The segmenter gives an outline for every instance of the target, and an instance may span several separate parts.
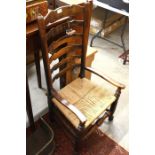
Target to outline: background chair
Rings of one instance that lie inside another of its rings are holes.
[[[117,103],[121,93],[121,89],[125,89],[125,86],[105,76],[99,74],[89,67],[85,67],[86,54],[87,48],[91,14],[92,8],[92,1],[80,5],[64,6],[52,11],[45,17],[40,16],[38,19],[38,23],[42,46],[43,61],[44,63],[46,78],[48,93],[48,102],[51,118],[55,118],[56,122],[63,126],[66,132],[71,138],[75,145],[76,152],[78,152],[79,148],[80,141],[86,139],[98,126],[102,124],[104,120],[108,117],[110,121],[113,120],[113,115],[115,111]],[[54,81],[59,78],[66,76],[67,72],[70,70],[74,71],[74,70],[80,67],[80,72],[79,77],[72,82],[66,85],[64,82],[64,87],[57,91],[53,86]],[[116,87],[116,92],[113,94],[108,90],[104,88],[85,78],[85,71],[88,71],[100,77],[115,87]],[[60,71],[57,73],[54,71]]]

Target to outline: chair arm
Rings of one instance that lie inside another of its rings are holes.
[[[124,89],[125,87],[125,85],[118,82],[104,75],[102,75],[98,73],[93,69],[89,67],[85,67],[84,69],[100,77],[114,86],[119,88]]]
[[[57,99],[61,104],[74,113],[79,120],[80,121],[80,125],[84,125],[87,120],[86,116],[76,107],[68,101],[65,99],[63,99],[55,90],[53,91],[52,92],[52,93],[55,99]]]

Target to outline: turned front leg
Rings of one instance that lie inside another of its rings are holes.
[[[115,93],[116,100],[114,101],[116,102],[113,102],[110,108],[110,112],[109,121],[112,121],[114,117],[113,115],[116,109],[117,105],[121,92],[121,88],[118,88]]]

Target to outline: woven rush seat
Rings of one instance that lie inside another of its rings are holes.
[[[94,122],[113,102],[116,98],[115,96],[104,88],[100,86],[85,78],[78,78],[66,86],[58,92],[62,97],[66,99],[75,106],[86,116],[87,120],[84,127],[86,128]],[[53,102],[57,107],[73,125],[77,129],[79,125],[79,121],[73,112],[72,112],[64,106],[58,101],[54,98],[52,100]]]

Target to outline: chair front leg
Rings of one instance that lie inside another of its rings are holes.
[[[116,109],[117,105],[121,92],[121,88],[118,88],[115,93],[116,100],[113,102],[110,108],[110,112],[109,121],[112,121],[114,117],[113,115]]]

